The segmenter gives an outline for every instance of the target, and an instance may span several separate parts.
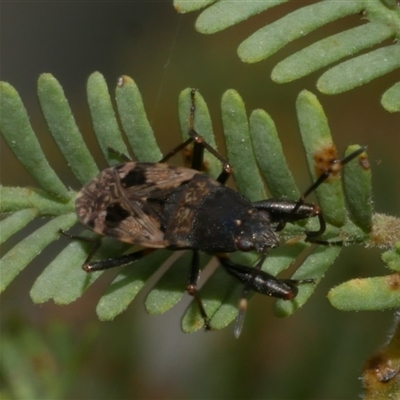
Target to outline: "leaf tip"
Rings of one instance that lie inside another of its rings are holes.
[[[118,78],[117,83],[117,87],[122,87],[127,85],[130,84],[134,83],[133,79],[126,75],[122,75]]]

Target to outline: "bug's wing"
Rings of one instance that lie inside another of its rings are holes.
[[[99,216],[99,225],[101,233],[108,236],[112,236],[121,241],[129,243],[136,244],[148,247],[159,248],[165,247],[164,240],[164,233],[161,227],[160,221],[150,208],[146,207],[146,202],[139,199],[131,201],[127,201],[122,198],[119,202],[109,205]]]
[[[139,243],[148,247],[164,247],[168,244],[164,241],[165,226],[169,223],[168,218],[172,216],[165,212],[160,205],[165,201],[171,202],[171,195],[179,193],[183,183],[189,182],[199,172],[186,168],[173,166],[162,163],[127,163],[120,168],[118,172],[121,185],[121,197],[125,196],[125,205],[130,211],[130,216],[125,220],[127,226],[123,225],[118,228],[123,229],[128,233],[135,229],[139,231],[133,243]],[[132,243],[128,235],[124,241],[128,241]],[[136,224],[140,224],[141,230],[137,228]]]
[[[185,182],[191,179],[198,172],[190,169],[162,164],[128,162],[102,171],[99,175],[82,188],[76,199],[76,210],[79,220],[93,231],[100,234],[114,237],[120,241],[155,248],[161,248],[166,246],[164,239],[164,222],[154,205],[146,200],[155,196],[160,199],[165,195],[169,194]]]

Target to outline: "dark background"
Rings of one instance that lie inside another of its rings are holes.
[[[111,275],[99,281],[76,303],[62,307],[51,304],[33,305],[29,297],[29,290],[35,278],[60,248],[54,247],[43,252],[12,284],[2,297],[2,321],[3,343],[20,349],[24,346],[18,341],[25,330],[28,344],[37,341],[41,363],[24,383],[37,398],[116,399],[222,399],[226,398],[283,399],[354,399],[361,391],[359,378],[365,358],[384,341],[393,313],[344,313],[331,308],[325,297],[328,289],[346,279],[386,274],[377,250],[345,248],[310,301],[293,317],[283,320],[273,317],[271,310],[272,300],[255,296],[251,303],[243,333],[239,341],[233,338],[231,327],[219,332],[186,335],[180,331],[180,319],[188,303],[188,297],[167,314],[156,317],[145,315],[142,293],[125,313],[111,323],[98,322],[95,313],[95,306]],[[275,120],[290,165],[300,188],[305,188],[309,182],[295,116],[295,100],[300,90],[305,88],[317,94],[329,118],[332,134],[341,153],[349,143],[367,144],[373,175],[374,197],[376,211],[397,215],[400,196],[399,164],[400,126],[399,116],[386,113],[379,104],[380,95],[398,79],[398,71],[351,92],[336,96],[325,96],[316,92],[315,83],[319,74],[285,85],[277,85],[268,78],[273,65],[287,55],[315,40],[362,23],[361,16],[352,16],[325,27],[297,41],[267,60],[253,65],[242,64],[236,55],[236,48],[250,33],[298,6],[295,2],[283,5],[218,34],[207,37],[196,33],[193,26],[197,13],[180,16],[172,8],[172,1],[114,2],[15,2],[1,3],[1,79],[13,85],[20,94],[43,147],[47,150],[50,162],[71,187],[79,189],[51,142],[36,99],[36,84],[39,74],[50,71],[63,86],[77,121],[88,143],[93,141],[86,98],[86,80],[93,71],[99,71],[105,76],[112,94],[119,75],[126,74],[133,78],[141,91],[150,122],[161,140],[160,144],[164,153],[179,142],[177,96],[186,87],[198,87],[208,103],[217,135],[221,131],[219,103],[224,90],[235,87],[245,100],[248,112],[256,108],[266,109]],[[6,145],[1,141],[1,180],[3,185],[34,185],[28,175],[18,163]],[[0,378],[9,387],[9,379],[3,374]],[[7,243],[3,248],[6,252],[13,244]]]

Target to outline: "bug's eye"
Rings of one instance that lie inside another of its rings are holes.
[[[237,242],[237,244],[238,250],[245,251],[250,251],[254,249],[253,243],[246,239],[239,239]]]

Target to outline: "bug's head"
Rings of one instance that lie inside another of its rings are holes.
[[[269,248],[273,248],[279,246],[279,240],[275,233],[274,229],[271,225],[269,213],[263,210],[249,209],[243,217],[235,221],[236,226],[235,237],[235,242],[237,250],[242,251],[252,251],[254,250],[261,253],[265,252]]]

